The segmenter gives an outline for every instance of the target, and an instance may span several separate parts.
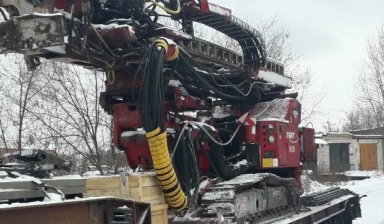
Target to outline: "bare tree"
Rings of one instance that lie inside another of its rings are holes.
[[[269,57],[282,62],[285,67],[285,75],[292,78],[293,82],[293,88],[287,91],[289,93],[298,92],[298,99],[303,106],[302,115],[302,121],[305,122],[309,120],[314,115],[319,112],[318,110],[318,106],[322,101],[326,95],[325,92],[325,87],[319,88],[316,84],[316,78],[313,72],[308,65],[302,62],[300,55],[296,54],[291,48],[290,41],[290,33],[285,26],[281,24],[280,15],[276,13],[267,20],[262,20],[254,24],[254,25],[261,33],[265,42],[265,46]]]
[[[349,112],[348,118],[350,126],[357,129],[362,128],[369,128],[382,127],[384,124],[384,115],[383,111],[384,107],[384,24],[383,26],[378,27],[375,35],[368,40],[367,45],[367,54],[368,56],[363,64],[359,69],[358,77],[355,86],[355,104],[359,106]],[[354,120],[354,125],[351,125],[352,120]]]
[[[341,129],[337,123],[332,122],[329,120],[328,120],[323,124],[323,128],[324,128],[326,132],[339,132]]]
[[[0,125],[0,129],[2,133],[1,137],[4,144],[7,148],[13,146],[17,147],[18,150],[22,150],[25,145],[34,145],[34,139],[33,132],[29,127],[31,124],[31,120],[28,113],[27,108],[34,106],[33,102],[37,97],[44,84],[41,80],[41,70],[28,71],[27,67],[22,56],[13,54],[11,54],[1,62],[2,69],[0,72],[2,79],[5,80],[1,89],[1,94],[3,98],[2,104],[0,106],[2,110]],[[11,124],[15,129],[15,131],[9,129]],[[16,133],[15,136],[5,134],[7,133]]]
[[[41,92],[42,102],[31,111],[42,126],[47,128],[46,138],[56,147],[65,150],[73,151],[85,158],[87,162],[94,166],[103,174],[104,172],[102,166],[107,164],[106,152],[115,153],[111,148],[112,140],[110,135],[111,129],[110,117],[101,108],[98,102],[98,96],[104,85],[101,73],[89,71],[73,66],[52,62],[45,70],[44,75],[48,84],[45,89]],[[114,170],[117,171],[116,162],[113,161]]]
[[[343,131],[347,131],[363,129],[371,129],[377,127],[376,124],[376,118],[373,112],[363,106],[357,105],[357,106],[348,112],[346,116],[346,120],[343,125],[342,129]]]

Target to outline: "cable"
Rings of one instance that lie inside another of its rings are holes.
[[[184,133],[186,129],[187,125],[184,125],[181,131],[180,132],[180,133],[177,139],[172,152],[172,159],[173,159],[175,154],[180,141],[182,136]]]
[[[181,9],[180,0],[176,0],[177,2],[177,8],[176,10],[172,10],[165,7],[166,6],[161,5],[155,0],[151,0],[152,3],[156,6],[162,9],[169,14],[174,15],[179,14]]]
[[[225,143],[218,142],[217,140],[213,138],[209,132],[198,123],[196,122],[190,122],[193,124],[199,127],[215,144],[222,146],[226,146],[230,144],[236,136],[237,133],[242,125],[243,124],[239,124],[233,135],[229,141]]]
[[[239,84],[234,84],[229,81],[224,75],[225,74],[233,74],[239,72],[244,73],[244,71],[242,70],[237,70],[239,71],[234,70],[230,71],[222,71],[224,72],[217,71],[213,72],[212,69],[209,68],[196,61],[197,60],[192,60],[192,63],[196,66],[203,69],[204,71],[202,72],[206,72],[211,75],[212,78],[214,82],[217,86],[224,87],[231,87],[237,90],[240,94],[244,96],[248,96],[252,90],[253,86],[256,84],[261,83],[259,82],[252,82],[250,87],[249,88],[248,93],[243,93],[237,86],[247,83],[251,83],[249,81],[247,82],[246,80],[244,81]],[[217,83],[215,76],[215,72],[219,73],[218,75],[222,76],[223,79],[226,79],[220,81],[224,81],[228,83],[228,85],[221,85]]]
[[[180,52],[180,58],[179,65],[177,69],[177,77],[179,80],[187,90],[200,94],[200,97],[205,95],[208,96],[212,96],[222,98],[228,101],[243,102],[250,99],[254,103],[258,103],[261,99],[261,89],[259,92],[257,83],[251,83],[245,80],[238,75],[234,75],[233,77],[244,81],[239,82],[251,85],[246,93],[237,88],[236,84],[230,83],[225,76],[224,78],[227,80],[220,80],[230,84],[229,87],[233,88],[236,92],[227,91],[230,89],[219,89],[220,87],[217,82],[213,74],[205,71],[198,72],[194,66],[201,66],[187,53],[181,49]],[[213,80],[211,82],[206,78],[210,78]],[[198,89],[195,92],[196,87]],[[228,74],[233,74],[229,72]]]

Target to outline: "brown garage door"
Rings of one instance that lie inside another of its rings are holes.
[[[377,168],[377,144],[360,144],[360,161],[361,169],[366,171],[370,171],[378,169]]]

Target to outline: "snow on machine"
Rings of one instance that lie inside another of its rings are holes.
[[[232,15],[231,10],[204,0],[23,0],[18,1],[0,0],[0,6],[6,9],[6,20],[0,23],[0,53],[23,53],[30,70],[37,67],[41,58],[80,66],[106,72],[105,89],[100,95],[100,106],[113,117],[113,140],[115,147],[125,152],[128,162],[133,169],[154,170],[168,204],[176,213],[173,223],[350,223],[361,214],[358,195],[345,189],[333,189],[301,197],[301,166],[315,161],[314,129],[301,127],[301,105],[297,99],[297,93],[286,93],[292,86],[292,78],[285,76],[283,64],[268,57],[261,34],[247,23]],[[237,52],[194,36],[194,23],[203,24],[226,35],[239,44],[242,52]],[[178,30],[161,24],[159,18],[164,16],[181,23],[182,29]],[[48,214],[38,213],[42,217]]]

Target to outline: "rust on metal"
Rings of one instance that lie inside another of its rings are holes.
[[[1,208],[0,211],[0,217],[1,223],[24,224],[111,224],[114,217],[111,216],[111,212],[115,209],[129,209],[133,212],[131,214],[123,216],[130,219],[129,221],[120,223],[140,223],[151,224],[150,205],[151,204],[114,198],[94,198],[90,199],[73,200],[55,203],[39,204],[18,206]]]

